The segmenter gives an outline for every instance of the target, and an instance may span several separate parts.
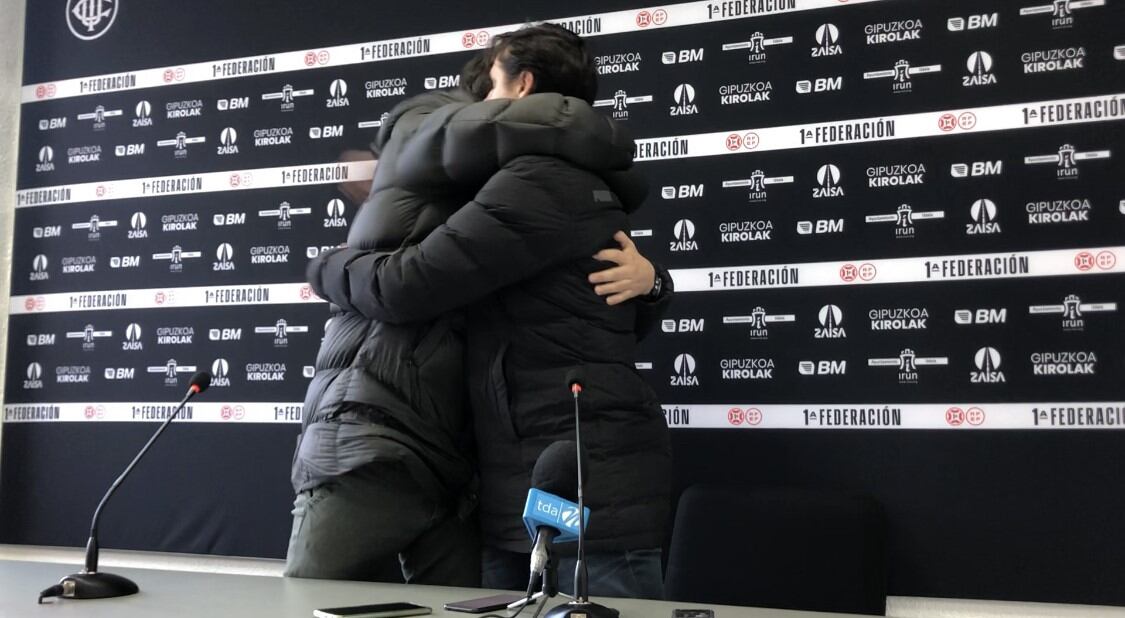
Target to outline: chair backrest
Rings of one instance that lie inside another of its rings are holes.
[[[732,486],[692,486],[680,498],[669,552],[665,584],[666,598],[676,601],[884,615],[886,602],[886,523],[881,506],[870,497],[837,491],[800,489],[760,489]]]

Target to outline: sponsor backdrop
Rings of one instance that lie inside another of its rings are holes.
[[[676,487],[710,481],[845,488],[874,494],[889,512],[892,594],[1125,604],[1121,482],[1125,396],[1122,343],[1125,193],[1120,181],[1125,153],[1125,0],[740,0],[645,6],[638,2],[521,3],[520,9],[422,1],[391,9],[364,3],[254,3],[52,0],[29,5],[9,330],[0,541],[80,546],[88,515],[104,488],[178,399],[193,371],[211,370],[214,387],[190,407],[104,514],[102,544],[111,547],[281,557],[289,529],[288,467],[313,359],[330,314],[302,281],[307,260],[344,239],[357,207],[341,185],[370,179],[375,163],[357,158],[394,104],[415,93],[456,85],[459,67],[494,36],[528,19],[553,19],[589,37],[601,73],[598,108],[635,132],[638,165],[651,181],[651,196],[631,231],[643,253],[673,269],[679,297],[658,331],[645,342],[637,365],[661,396],[677,453]]]

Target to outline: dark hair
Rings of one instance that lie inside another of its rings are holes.
[[[576,33],[555,24],[543,23],[529,26],[494,37],[490,56],[499,61],[500,67],[510,79],[516,79],[524,71],[529,71],[534,78],[533,92],[542,93],[552,92],[581,99],[593,105],[597,89],[597,71],[583,40]]]
[[[460,86],[477,100],[483,100],[488,94],[492,87],[491,79],[489,74],[493,57],[490,49],[475,54],[463,67],[460,74]]]

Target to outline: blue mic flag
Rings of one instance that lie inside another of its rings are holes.
[[[553,494],[532,488],[529,491],[523,515],[523,520],[531,538],[535,540],[538,527],[546,526],[559,530],[559,535],[554,539],[555,543],[576,541],[578,537],[579,522],[578,515],[578,505]],[[588,526],[590,509],[586,507],[583,511],[584,525]]]

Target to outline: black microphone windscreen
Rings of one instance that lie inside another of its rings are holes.
[[[532,487],[555,495],[571,502],[577,502],[578,464],[576,442],[569,440],[553,442],[543,451],[537,460],[532,473]],[[583,483],[585,484],[589,466],[583,451],[582,460]]]
[[[200,393],[206,390],[210,386],[212,379],[211,374],[205,371],[200,371],[193,375],[189,384],[189,387],[196,387],[196,393]]]
[[[566,375],[566,385],[569,390],[572,387],[576,384],[580,386],[584,387],[585,383],[585,378],[584,369],[581,367],[574,367],[569,370]]]

